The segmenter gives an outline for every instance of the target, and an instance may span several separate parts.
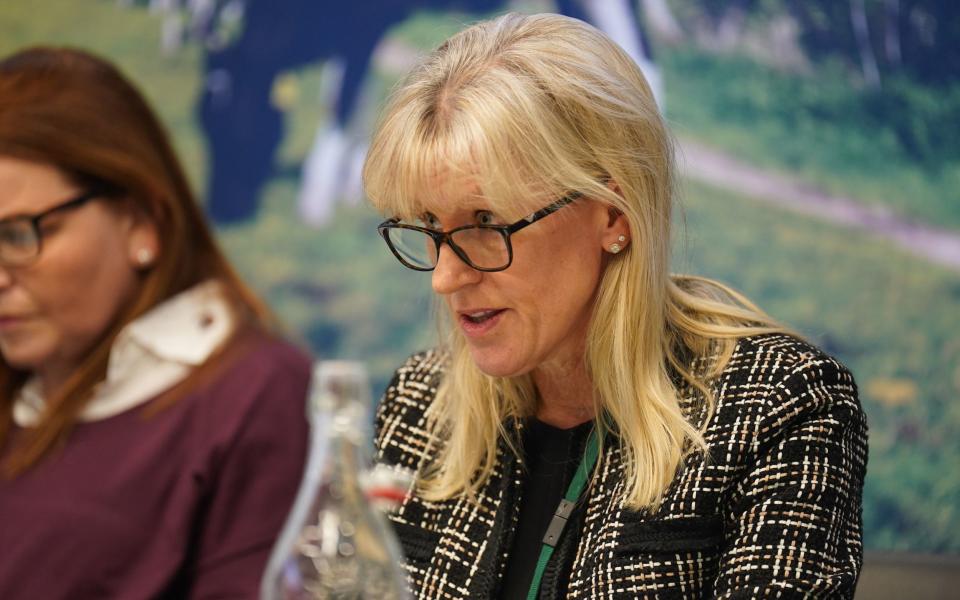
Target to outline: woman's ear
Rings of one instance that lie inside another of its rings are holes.
[[[608,207],[608,222],[602,237],[603,249],[612,254],[617,254],[624,250],[629,244],[631,240],[631,235],[629,223],[625,215],[619,210],[614,207]]]
[[[161,250],[159,234],[153,221],[140,211],[131,211],[127,217],[127,245],[129,261],[135,270],[146,270],[153,266],[157,259]]]
[[[631,239],[629,222],[623,212],[613,206],[607,205],[607,223],[602,238],[603,249],[612,254],[617,254],[626,248],[629,244]],[[622,195],[619,186],[615,180],[609,179],[606,184],[609,189],[618,195]]]

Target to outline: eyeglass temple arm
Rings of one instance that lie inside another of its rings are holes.
[[[572,192],[572,193],[560,199],[541,209],[540,209],[507,227],[507,231],[512,234],[555,212],[579,198],[582,194],[578,192]]]

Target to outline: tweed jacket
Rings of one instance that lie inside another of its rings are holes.
[[[565,531],[543,580],[539,598],[684,598],[852,598],[862,560],[861,531],[861,499],[866,460],[866,424],[852,376],[842,365],[808,344],[786,335],[764,335],[740,340],[726,369],[711,384],[717,405],[704,430],[709,456],[694,455],[680,468],[657,511],[634,511],[623,505],[623,466],[618,443],[606,443],[593,479]],[[425,501],[413,491],[390,517],[406,555],[405,566],[414,596],[423,599],[496,598],[516,524],[523,477],[521,462],[502,439],[494,473],[482,487],[477,502],[459,498],[438,502]],[[417,473],[435,457],[442,440],[431,439],[425,416],[446,368],[446,356],[437,350],[414,355],[397,371],[376,413],[376,443],[379,460]],[[690,419],[706,418],[692,392],[685,389],[683,405]],[[517,432],[520,421],[510,421],[507,430]]]

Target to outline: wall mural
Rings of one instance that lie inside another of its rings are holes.
[[[246,277],[268,299],[290,332],[319,355],[365,360],[380,387],[405,356],[435,340],[428,281],[398,267],[374,231],[380,219],[364,202],[358,174],[376,110],[394,82],[425,52],[468,22],[507,10],[555,11],[591,21],[627,48],[651,79],[676,137],[684,165],[674,270],[714,276],[742,290],[775,316],[843,360],[856,375],[871,429],[864,517],[867,549],[960,554],[960,225],[960,4],[945,0],[574,0],[558,1],[433,0],[329,2],[302,0],[45,0],[41,9],[27,0],[0,3],[0,52],[38,43],[80,46],[114,59],[143,88],[166,122],[223,243]]]

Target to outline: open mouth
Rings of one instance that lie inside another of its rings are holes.
[[[477,324],[484,323],[503,312],[503,310],[492,310],[480,310],[470,313],[463,313],[463,318],[468,322]]]
[[[466,321],[473,324],[481,324],[486,322],[503,312],[503,309],[490,309],[488,310],[484,310],[461,314],[462,318]]]

